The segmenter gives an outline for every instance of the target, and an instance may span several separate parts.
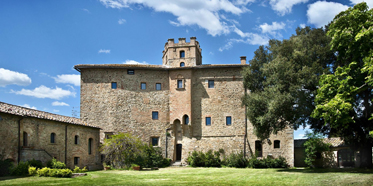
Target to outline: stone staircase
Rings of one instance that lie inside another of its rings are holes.
[[[184,165],[180,162],[182,161],[176,161],[170,165],[173,167],[177,167],[182,166]]]

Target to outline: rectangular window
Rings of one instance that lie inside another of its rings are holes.
[[[153,137],[151,138],[152,140],[152,146],[159,146],[159,137]]]
[[[134,70],[132,69],[128,69],[127,72],[127,74],[132,75],[134,75]]]
[[[178,80],[177,83],[177,88],[183,88],[183,80]]]
[[[211,126],[211,117],[206,117],[206,126]]]
[[[116,82],[112,82],[111,85],[112,90],[113,89],[117,89],[117,83]]]
[[[78,165],[79,163],[79,157],[74,157],[74,165]]]
[[[214,88],[214,80],[208,80],[208,88]]]
[[[152,119],[154,120],[158,120],[158,111],[153,111],[152,114]]]
[[[156,90],[161,90],[161,83],[156,83]]]
[[[79,144],[79,137],[80,136],[76,135],[75,136],[74,144]]]
[[[146,89],[146,83],[143,83],[142,81],[141,85],[141,89],[144,90]]]
[[[92,147],[93,139],[91,138],[89,138],[88,143],[88,154],[92,154]]]
[[[226,125],[230,126],[231,124],[231,116],[227,116],[226,119]]]

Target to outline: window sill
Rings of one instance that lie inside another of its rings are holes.
[[[185,88],[176,88],[176,90],[185,90]]]

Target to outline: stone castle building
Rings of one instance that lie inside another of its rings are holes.
[[[191,37],[189,43],[182,37],[176,44],[172,38],[165,44],[162,59],[162,65],[144,65],[110,64],[91,65],[87,64],[77,65],[73,67],[81,73],[81,119],[87,123],[101,127],[101,140],[113,134],[120,132],[132,133],[151,145],[161,147],[165,156],[175,161],[185,162],[189,152],[194,150],[201,151],[224,149],[226,155],[233,152],[245,152],[248,156],[256,154],[260,156],[271,155],[275,157],[282,156],[286,158],[289,164],[293,167],[294,155],[293,129],[288,129],[272,136],[264,142],[259,141],[253,133],[253,127],[245,116],[245,108],[242,104],[241,99],[245,92],[243,85],[242,68],[246,66],[246,57],[241,57],[241,64],[213,65],[202,65],[202,50],[195,37]]]
[[[82,167],[86,166],[89,170],[102,169],[99,149],[100,139],[99,141],[100,128],[87,124],[78,118],[68,117],[27,108],[0,102],[0,154],[2,159],[8,159],[16,164],[22,161],[26,161],[34,159],[42,162],[45,166],[47,162],[53,158],[65,163],[67,167],[72,169],[76,166]]]

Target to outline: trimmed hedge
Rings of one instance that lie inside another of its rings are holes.
[[[37,170],[37,174],[38,176],[47,177],[71,177],[73,172],[69,169],[52,169],[47,167],[43,167],[45,168],[39,169]]]

